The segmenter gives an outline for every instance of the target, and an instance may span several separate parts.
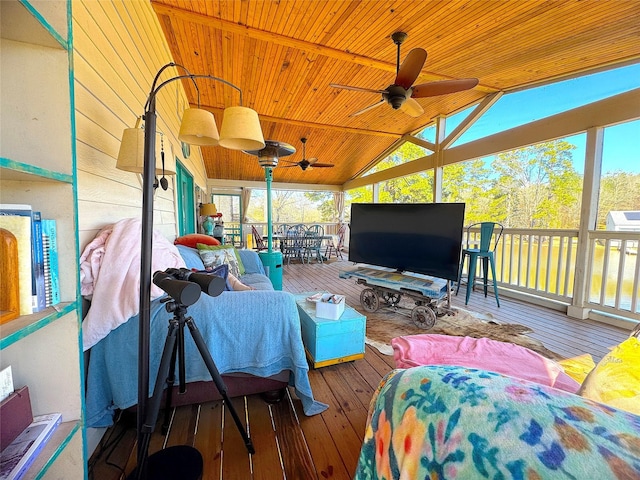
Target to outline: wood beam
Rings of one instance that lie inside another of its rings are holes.
[[[254,39],[318,54],[339,60],[385,71],[395,74],[397,67],[395,63],[386,62],[313,43],[254,28],[176,7],[163,4],[152,0],[151,3],[156,15],[165,15],[189,23],[194,23],[228,32],[245,36]],[[454,78],[431,72],[421,72],[416,82],[425,81],[450,80]],[[488,93],[497,92],[497,88],[484,85],[477,85],[474,89]]]
[[[289,118],[276,117],[260,114],[259,117],[262,120],[275,123],[285,123],[289,125],[308,127],[345,133],[385,137],[398,139],[402,137],[402,134],[387,132],[363,129],[327,124],[323,124],[289,119]],[[200,107],[216,114],[223,115],[224,109],[207,105],[200,105]],[[193,108],[197,108],[198,104],[189,104]]]
[[[208,179],[207,184],[208,191],[215,190],[236,189],[239,191],[243,188],[266,189],[266,181],[260,181],[231,180],[219,179]],[[342,187],[339,185],[317,184],[286,183],[284,182],[273,182],[271,186],[274,189],[280,190],[303,191],[318,191],[322,192],[333,191],[341,191]]]
[[[600,126],[604,127],[638,119],[640,118],[640,88],[630,91],[548,117],[462,145],[448,149],[444,151],[444,165],[451,164],[492,155],[511,150],[584,132],[591,128]]]
[[[413,135],[409,134],[404,134],[402,138],[407,142],[409,142],[426,149],[432,151],[436,151],[436,145],[433,143],[417,137]]]
[[[362,177],[356,178],[344,183],[342,187],[345,191],[356,188],[388,180],[413,174],[434,168],[436,164],[435,154],[431,154],[412,161]]]
[[[616,124],[640,119],[640,111],[637,107],[640,103],[640,88],[549,117],[456,147],[444,150],[443,166],[473,159],[480,158],[546,141],[569,136],[586,131],[595,127],[604,127]],[[404,176],[435,168],[436,164],[435,153],[380,172],[351,180],[342,185],[344,190],[352,189],[397,177]]]
[[[476,107],[447,137],[443,139],[442,143],[440,144],[442,149],[446,149],[465,133],[476,121],[500,99],[504,92],[497,92],[486,97]]]

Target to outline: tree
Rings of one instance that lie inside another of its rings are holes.
[[[505,223],[510,227],[533,228],[542,228],[549,227],[551,220],[559,209],[571,209],[576,200],[576,174],[573,168],[571,151],[576,147],[563,140],[555,140],[496,155],[491,168],[500,175],[495,182],[496,196],[501,200],[494,205],[499,215],[505,217]],[[560,197],[556,194],[565,191],[570,192]]]
[[[604,228],[607,214],[611,211],[628,210],[640,210],[640,174],[632,174],[618,171],[608,173],[602,177],[598,210],[597,221],[599,227]]]
[[[493,215],[491,206],[493,201],[492,183],[490,177],[490,171],[482,158],[445,166],[444,166],[442,202],[465,202],[465,223],[469,224],[487,220],[501,221],[502,219]]]

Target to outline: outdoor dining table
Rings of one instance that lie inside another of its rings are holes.
[[[304,235],[304,239],[311,240],[316,239],[329,240],[337,238],[337,235],[326,234],[322,235]],[[279,234],[274,234],[271,239],[277,244],[273,247],[276,249],[280,249],[280,242],[284,239],[288,237],[287,235]],[[263,240],[267,241],[268,236],[263,234]],[[323,260],[327,260],[326,259],[323,255]]]

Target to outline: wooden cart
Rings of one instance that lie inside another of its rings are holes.
[[[399,313],[409,316],[417,327],[429,330],[434,326],[437,317],[447,314],[455,314],[451,307],[451,288],[450,281],[420,274],[405,272],[401,273],[385,267],[359,266],[354,268],[340,271],[338,277],[347,279],[355,278],[357,283],[367,287],[360,294],[360,301],[364,310],[368,312],[374,312],[380,308],[390,308]],[[414,302],[414,306],[409,309],[399,304],[403,297],[408,297]]]

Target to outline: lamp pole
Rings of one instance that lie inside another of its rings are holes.
[[[148,403],[149,393],[150,316],[151,306],[153,220],[154,198],[156,127],[157,120],[156,107],[156,95],[167,84],[183,79],[190,79],[198,92],[198,107],[199,105],[199,92],[195,79],[200,78],[212,79],[224,83],[240,92],[240,105],[242,105],[242,91],[236,86],[220,78],[210,75],[193,75],[183,66],[173,63],[168,63],[159,70],[154,79],[145,107],[144,117],[145,123],[144,144],[142,219],[140,276],[139,315],[138,366],[137,444],[137,479],[146,479],[148,475],[148,452],[150,435],[156,425],[147,424],[149,409]],[[175,76],[158,84],[160,75],[169,67],[181,67],[189,74]],[[247,141],[264,145],[264,140],[250,137]],[[246,147],[233,145],[225,148],[241,149]],[[259,137],[263,136],[260,130]]]

